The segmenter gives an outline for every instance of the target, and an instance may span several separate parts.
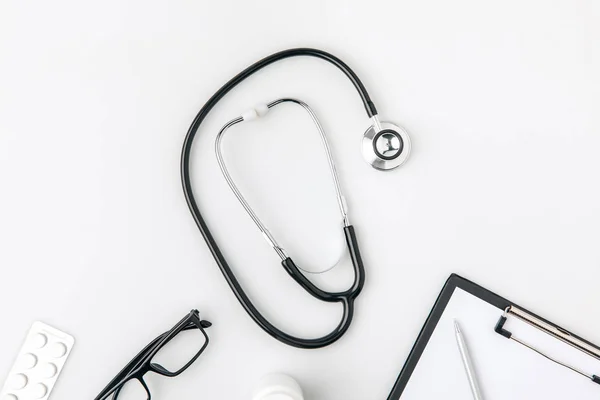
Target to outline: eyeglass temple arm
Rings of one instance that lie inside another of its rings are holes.
[[[146,358],[148,353],[157,345],[161,342],[167,333],[163,333],[146,346],[116,375],[98,395],[94,400],[104,400],[114,393],[122,383],[122,382],[131,372],[134,369]]]

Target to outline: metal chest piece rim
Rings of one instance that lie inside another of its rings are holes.
[[[369,127],[364,134],[362,141],[362,151],[363,157],[374,169],[385,171],[394,169],[405,163],[410,154],[411,148],[410,136],[406,130],[400,126],[389,122],[381,122],[374,116],[374,124]]]

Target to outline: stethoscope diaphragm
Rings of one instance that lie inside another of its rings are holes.
[[[362,141],[362,153],[365,160],[374,168],[380,170],[390,170],[396,168],[404,163],[407,159],[410,153],[411,147],[411,142],[408,133],[404,128],[389,122],[379,122],[370,126],[364,134]]]

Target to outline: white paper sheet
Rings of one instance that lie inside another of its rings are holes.
[[[458,321],[465,336],[475,367],[484,400],[531,400],[600,399],[600,385],[580,375],[554,363],[514,341],[509,340],[494,332],[493,328],[503,311],[457,287],[448,304],[401,397],[402,400],[430,400],[447,399],[465,400],[473,399],[460,357],[455,337],[453,319]],[[511,316],[505,326],[516,337],[536,346],[547,354],[592,374],[600,375],[600,361]]]

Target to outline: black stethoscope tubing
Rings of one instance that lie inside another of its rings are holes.
[[[306,349],[324,347],[336,341],[349,329],[354,313],[354,301],[364,287],[365,273],[353,225],[343,227],[356,279],[347,291],[333,293],[324,291],[316,286],[306,278],[290,258],[283,260],[282,265],[294,280],[315,298],[327,302],[342,302],[343,316],[339,324],[331,333],[319,338],[310,339],[298,338],[282,331],[269,322],[256,308],[246,294],[227,262],[211,233],[197,205],[193,192],[190,174],[190,161],[193,141],[201,124],[212,109],[226,94],[244,80],[261,69],[279,60],[297,56],[310,56],[322,59],[336,66],[347,76],[357,89],[369,118],[377,115],[377,111],[364,86],[356,74],[340,59],[322,50],[307,48],[299,48],[282,51],[268,56],[248,67],[226,83],[213,95],[199,111],[187,132],[183,145],[180,165],[183,190],[189,209],[213,256],[224,276],[240,303],[252,318],[264,331],[285,344]]]

